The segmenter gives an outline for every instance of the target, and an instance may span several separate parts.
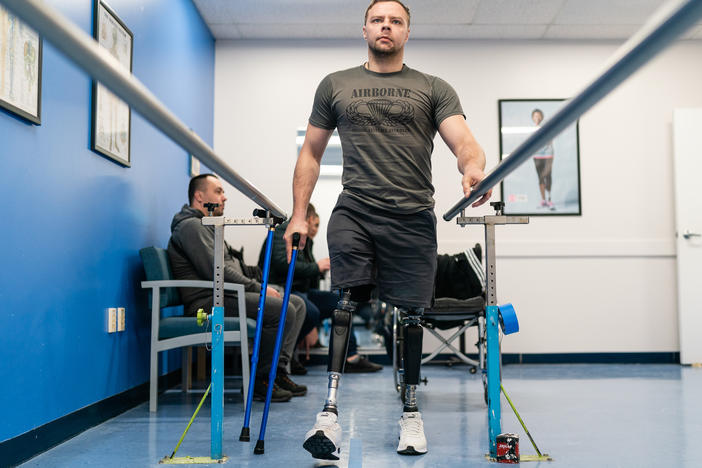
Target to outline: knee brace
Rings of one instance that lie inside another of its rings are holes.
[[[410,309],[400,309],[401,323],[404,333],[404,347],[403,351],[404,369],[404,382],[408,385],[418,385],[420,376],[421,356],[422,350],[423,330],[420,324],[423,312],[423,308],[412,308]]]

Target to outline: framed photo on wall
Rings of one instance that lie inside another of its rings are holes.
[[[192,155],[192,154],[190,155],[189,156],[189,174],[191,178],[200,175],[201,171],[201,165],[199,159]]]
[[[42,40],[38,33],[21,21],[13,14],[0,5],[0,106],[26,120],[37,125],[41,125],[41,87],[42,55]]]
[[[501,193],[505,206],[504,213],[512,215],[581,215],[581,200],[579,158],[579,143],[578,122],[568,127],[501,182]],[[498,101],[499,114],[500,160],[506,158],[560,108],[565,99],[506,99]]]
[[[130,135],[131,113],[129,106],[99,82],[93,81],[92,99],[91,140],[91,149],[96,152],[109,158],[122,165],[127,167],[131,166],[130,146],[131,140]],[[101,46],[108,50],[112,56],[116,58],[122,66],[131,72],[132,64],[133,34],[109,7],[101,0],[95,0],[93,27],[94,36]]]

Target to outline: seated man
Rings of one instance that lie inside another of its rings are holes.
[[[212,203],[219,204],[212,213],[216,216],[222,216],[226,199],[220,180],[214,174],[204,174],[192,178],[188,187],[189,205],[185,205],[174,217],[171,226],[171,237],[167,248],[175,279],[213,280],[214,226],[203,226],[201,219],[208,214],[205,204]],[[294,351],[297,337],[306,314],[305,302],[299,297],[291,296],[286,318],[283,340],[273,392],[272,402],[287,401],[293,396],[305,396],[307,387],[295,384],[289,377],[286,368]],[[259,357],[254,390],[254,398],[261,401],[265,399],[282,304],[282,289],[278,286],[269,286],[264,310]],[[245,299],[247,316],[256,320],[261,286],[258,268],[245,265],[242,256],[225,242],[224,263],[224,281],[243,284],[245,288]],[[180,288],[186,315],[194,316],[199,308],[209,311],[213,306],[213,293],[211,289],[193,288]],[[225,316],[238,316],[237,293],[226,290],[224,300]]]
[[[330,268],[330,261],[327,257],[316,262],[313,252],[313,239],[318,231],[320,219],[313,205],[309,204],[307,209],[308,237],[307,242],[303,250],[299,252],[296,261],[293,282],[293,293],[303,298],[307,308],[307,316],[301,330],[300,339],[307,335],[313,328],[320,326],[323,320],[330,318],[340,299],[338,294],[328,291],[319,290],[319,281]],[[287,276],[288,264],[283,236],[288,223],[286,222],[276,228],[273,240],[270,271],[269,277],[271,282],[284,282]],[[357,340],[352,330],[349,340],[347,356],[344,372],[349,373],[375,372],[381,370],[382,366],[372,362],[357,353]],[[293,361],[292,370],[295,373],[303,374],[307,372],[302,365]],[[263,265],[265,250],[265,241],[259,255],[259,266]]]

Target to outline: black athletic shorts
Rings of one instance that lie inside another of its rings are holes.
[[[410,214],[397,214],[369,207],[342,192],[330,218],[327,236],[331,265],[331,288],[336,289],[365,285],[377,285],[379,299],[397,307],[432,307],[434,284],[437,261],[436,218],[432,209]]]

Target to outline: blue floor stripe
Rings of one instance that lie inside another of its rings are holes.
[[[351,438],[350,441],[349,457],[348,468],[362,468],[362,443],[360,439]]]

